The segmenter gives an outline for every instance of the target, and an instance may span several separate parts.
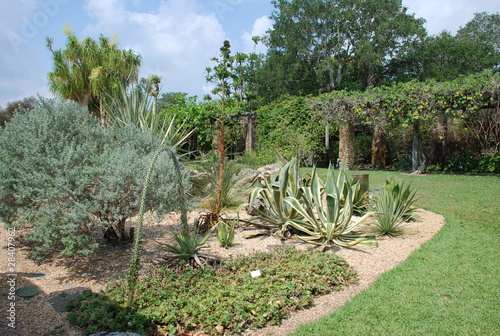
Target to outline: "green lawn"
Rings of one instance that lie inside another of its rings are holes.
[[[381,276],[374,285],[354,298],[338,311],[315,322],[302,326],[292,335],[500,335],[500,178],[492,176],[469,176],[443,175],[413,176],[392,172],[370,172],[370,188],[380,188],[387,177],[394,176],[412,182],[419,192],[419,206],[445,216],[446,224],[436,236],[414,253],[403,263],[393,270]]]

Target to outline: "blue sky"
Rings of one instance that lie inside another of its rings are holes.
[[[107,36],[117,35],[121,48],[129,48],[140,53],[142,57],[141,77],[155,74],[162,77],[162,92],[178,91],[202,97],[210,89],[205,80],[205,68],[211,65],[210,58],[216,55],[224,39],[230,39],[233,51],[249,52],[255,50],[251,37],[255,35],[262,35],[271,25],[267,17],[274,10],[269,0],[87,0],[19,0],[13,1],[1,0],[0,5],[0,106],[5,107],[8,102],[35,95],[52,96],[47,87],[47,74],[52,68],[51,54],[45,47],[45,37],[53,37],[55,49],[63,48],[66,39],[62,31],[65,24],[69,24],[80,39],[89,36],[97,37],[101,33]],[[469,21],[474,13],[485,11],[491,13],[500,12],[500,1],[488,0],[403,0],[403,5],[408,8],[408,12],[425,19],[428,32],[433,35],[445,30],[454,32]]]

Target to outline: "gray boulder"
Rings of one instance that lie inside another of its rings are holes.
[[[195,196],[202,196],[207,185],[209,184],[210,180],[210,174],[206,172],[202,172],[195,170],[191,170],[190,173],[190,180],[192,184],[192,186],[190,190],[190,195]]]
[[[260,174],[266,177],[267,177],[273,174],[277,174],[279,173],[281,168],[279,164],[278,163],[274,163],[274,164],[267,165],[259,168],[257,170]]]

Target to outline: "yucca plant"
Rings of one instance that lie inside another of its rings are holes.
[[[287,197],[283,200],[290,205],[293,209],[303,217],[302,219],[293,219],[287,220],[287,224],[299,231],[298,238],[312,244],[321,245],[324,249],[332,247],[334,244],[342,246],[352,246],[358,244],[370,246],[378,246],[374,236],[370,235],[353,233],[353,230],[368,219],[373,213],[367,213],[357,221],[352,221],[353,209],[353,186],[349,184],[346,174],[342,169],[335,178],[334,169],[330,166],[328,170],[326,184],[319,178],[316,171],[316,167],[313,168],[312,176],[310,185],[301,187],[300,195],[302,199],[294,197]],[[345,190],[347,194],[343,195]],[[344,196],[344,202],[341,201]]]
[[[248,203],[244,205],[251,207],[255,204],[256,200],[260,197],[263,203],[261,207],[252,209],[259,215],[252,217],[249,221],[241,220],[264,230],[264,233],[274,234],[275,233],[285,238],[289,227],[288,221],[302,218],[301,214],[287,202],[285,202],[285,198],[290,197],[301,199],[302,187],[308,184],[308,179],[300,177],[299,170],[298,158],[294,158],[281,168],[279,175],[271,175],[270,179],[261,176],[265,185],[255,188],[251,194]],[[254,235],[248,237],[256,236]]]
[[[136,83],[128,86],[129,87],[121,86],[120,91],[120,95],[109,97],[108,102],[104,107],[105,114],[108,125],[114,125],[121,126],[129,124],[134,124],[140,129],[149,131],[166,137],[171,145],[177,148],[189,137],[192,131],[187,132],[183,132],[182,124],[175,126],[175,117],[156,113],[153,99],[144,89],[140,84]]]
[[[411,184],[405,184],[404,180],[400,183],[397,183],[394,178],[389,179],[391,180],[387,180],[383,189],[392,194],[395,204],[395,210],[398,215],[401,214],[402,218],[406,220],[414,218],[412,217],[416,209],[413,204],[416,202],[416,191]]]
[[[220,244],[220,246],[227,249],[229,247],[233,244],[235,235],[235,223],[233,220],[230,225],[226,222],[222,220],[218,222],[217,227],[217,238]]]
[[[404,221],[412,217],[415,210],[413,206],[416,200],[416,192],[411,184],[405,185],[404,181],[400,184],[391,179],[392,180],[386,180],[386,183],[382,191],[375,196],[374,201],[374,205],[376,213],[375,220],[372,225],[377,233],[385,235],[396,235],[401,233],[401,226]]]

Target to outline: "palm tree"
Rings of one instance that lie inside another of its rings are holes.
[[[67,39],[65,50],[53,50],[53,39],[47,38],[47,48],[52,52],[54,64],[53,71],[49,72],[48,77],[50,90],[61,98],[74,100],[82,107],[86,107],[99,118],[104,126],[105,116],[103,112],[103,108],[106,98],[119,93],[122,85],[127,85],[133,81],[137,80],[141,57],[137,54],[130,50],[118,50],[117,42],[101,35],[97,41],[90,37],[81,41],[77,39],[72,31],[66,31]]]

